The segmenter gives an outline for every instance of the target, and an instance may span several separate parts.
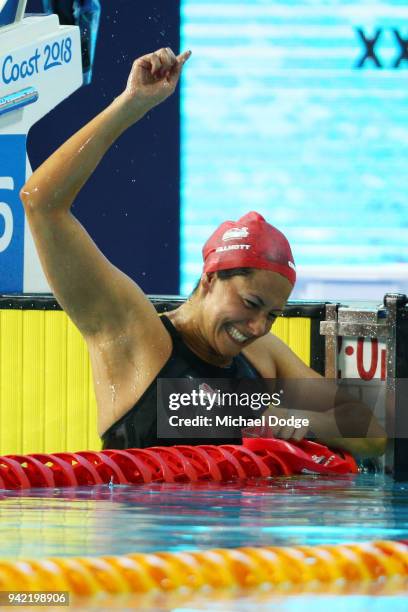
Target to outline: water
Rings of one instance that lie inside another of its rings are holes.
[[[406,118],[406,61],[395,69],[393,63],[400,53],[394,29],[405,35],[408,13],[407,4],[398,0],[347,1],[343,0],[280,0],[272,3],[261,0],[183,0],[181,4],[181,49],[193,49],[193,57],[183,74],[181,88],[181,293],[187,296],[201,272],[201,246],[218,224],[226,219],[236,219],[250,210],[257,210],[286,234],[291,244],[296,263],[300,266],[374,266],[407,263],[408,216],[407,212],[408,176],[402,166],[407,155]],[[355,66],[365,51],[356,28],[360,28],[369,36],[379,27],[382,34],[374,49],[384,68],[378,69],[369,62],[360,69]]]
[[[135,486],[107,486],[4,492],[0,507],[0,526],[1,558],[6,559],[117,554],[139,552],[192,550],[217,547],[260,546],[267,545],[332,544],[380,539],[408,539],[408,484],[394,482],[389,476],[369,474],[331,478],[308,476],[231,483],[221,486],[215,483],[181,484],[159,484]]]
[[[331,477],[307,476],[229,483],[222,486],[215,483],[181,484],[159,484],[135,486],[105,486],[3,492],[0,507],[0,526],[1,558],[9,560],[42,558],[52,556],[118,555],[132,552],[175,551],[223,547],[312,544],[332,544],[383,539],[408,539],[408,484],[396,483],[386,475],[360,474],[355,476]],[[182,610],[186,612],[201,610],[248,612],[303,611],[313,607],[314,611],[350,612],[401,611],[408,609],[408,599],[399,593],[383,597],[361,594],[337,597],[314,594],[282,597],[260,592],[249,594],[233,592],[215,595],[190,595],[174,600],[171,594],[154,599],[149,596],[107,596],[90,601],[73,603],[72,608],[78,610]]]

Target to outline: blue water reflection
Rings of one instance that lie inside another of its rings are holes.
[[[231,483],[221,486],[215,483],[183,484],[160,484],[111,488],[107,486],[65,489],[4,492],[0,506],[0,529],[1,555],[2,559],[33,558],[52,556],[123,554],[139,551],[144,552],[160,550],[193,550],[199,548],[274,545],[323,544],[380,539],[408,539],[408,484],[394,482],[390,477],[371,474],[333,478],[308,476],[253,481],[249,483]]]

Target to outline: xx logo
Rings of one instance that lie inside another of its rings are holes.
[[[384,66],[376,51],[376,47],[378,44],[382,34],[382,28],[379,28],[375,31],[374,36],[367,36],[364,32],[362,28],[356,28],[355,30],[364,47],[364,55],[356,62],[355,67],[357,68],[361,68],[368,62],[369,62],[378,68],[383,68]],[[397,47],[398,54],[395,58],[390,67],[393,68],[399,68],[403,62],[408,61],[408,38],[403,38],[397,29],[393,28],[392,30]]]

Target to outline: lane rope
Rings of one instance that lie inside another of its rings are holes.
[[[114,450],[44,453],[21,455],[13,454],[0,457],[0,488],[6,490],[50,487],[54,488],[109,484],[129,485],[159,482],[199,482],[208,481],[223,482],[232,480],[286,476],[305,473],[330,475],[355,473],[359,471],[353,457],[346,452],[334,451],[321,444],[304,440],[300,442],[258,438],[243,439],[243,445],[237,445],[159,446],[143,449]]]
[[[74,596],[88,597],[103,593],[110,594],[205,593],[221,590],[247,591],[254,589],[282,594],[311,593],[321,593],[346,594],[352,592],[385,594],[406,589],[408,582],[408,546],[402,542],[386,541],[376,541],[367,543],[318,546],[268,547],[245,547],[234,549],[216,549],[182,552],[135,553],[122,556],[63,558],[17,561],[0,561],[0,590],[22,591],[67,591]]]

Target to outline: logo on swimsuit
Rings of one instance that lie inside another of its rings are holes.
[[[201,399],[201,405],[208,406],[206,405],[211,405],[211,399],[212,401],[212,405],[211,407],[215,405],[219,407],[220,405],[215,398],[216,395],[219,390],[215,390],[211,388],[211,386],[206,383],[199,384],[199,391]]]
[[[246,227],[236,227],[228,230],[223,234],[222,239],[224,241],[241,238],[247,237],[249,235],[248,228]]]

